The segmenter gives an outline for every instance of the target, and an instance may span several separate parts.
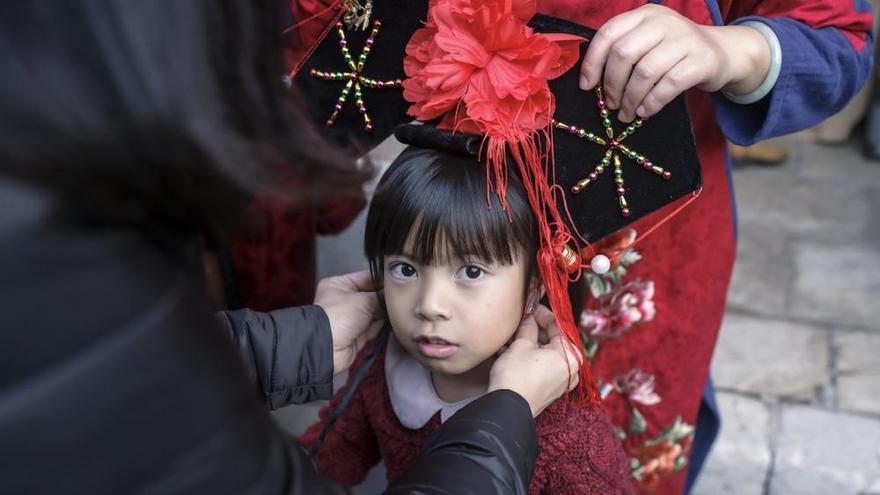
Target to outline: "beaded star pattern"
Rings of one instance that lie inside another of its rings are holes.
[[[402,86],[402,79],[386,80],[379,80],[366,77],[363,73],[364,67],[375,42],[381,26],[381,21],[375,20],[370,34],[361,53],[355,62],[349,50],[343,23],[339,21],[336,25],[342,55],[349,68],[348,72],[339,72],[323,71],[312,68],[310,74],[314,77],[329,81],[338,81],[347,80],[337,100],[332,113],[326,122],[327,127],[333,126],[349,96],[352,91],[359,113],[363,116],[364,128],[367,132],[372,131],[373,127],[363,97],[363,88],[378,89],[398,88]]]
[[[639,117],[616,136],[609,117],[609,112],[601,87],[596,88],[598,99],[598,107],[607,139],[581,128],[558,121],[554,119],[550,122],[556,128],[567,131],[571,134],[596,144],[607,147],[605,153],[600,162],[588,176],[578,181],[571,189],[572,193],[577,194],[589,185],[595,182],[598,178],[613,161],[614,179],[619,205],[623,216],[629,216],[630,209],[625,196],[626,191],[621,158],[621,154],[664,179],[671,179],[672,173],[658,166],[641,154],[622,143],[628,137],[634,134],[645,122]]]

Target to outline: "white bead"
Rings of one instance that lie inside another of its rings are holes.
[[[611,266],[611,262],[609,258],[602,254],[600,254],[593,257],[590,263],[592,271],[597,274],[605,274],[610,270]]]

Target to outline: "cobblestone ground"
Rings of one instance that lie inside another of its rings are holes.
[[[797,141],[787,164],[773,168],[745,167],[734,172],[739,218],[739,248],[727,311],[712,367],[722,413],[723,429],[694,492],[699,495],[732,494],[743,495],[880,494],[880,216],[880,163],[862,160],[855,145],[825,147]]]
[[[791,159],[783,166],[769,168],[747,167],[734,171],[739,218],[739,251],[726,314],[712,368],[723,418],[723,430],[694,492],[698,495],[734,494],[739,495],[880,495],[880,215],[880,163],[863,161],[855,145],[826,147],[795,141]],[[363,268],[360,254],[362,219],[341,236],[320,241],[319,273],[326,275]],[[314,410],[288,407],[281,421],[296,432],[315,419]],[[379,469],[361,489],[361,493],[378,493],[384,479]],[[397,153],[390,147],[376,157],[381,163]]]

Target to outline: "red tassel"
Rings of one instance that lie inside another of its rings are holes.
[[[578,388],[581,393],[579,397],[581,403],[587,403],[591,408],[602,409],[602,404],[591,368],[583,352],[583,346],[580,333],[573,319],[571,304],[567,292],[568,276],[556,266],[556,256],[542,248],[538,261],[540,269],[551,308],[556,316],[557,324],[565,338],[576,349],[578,362],[580,363]]]
[[[561,333],[576,351],[579,364],[578,404],[598,409],[603,407],[591,369],[584,353],[580,333],[573,319],[572,309],[567,290],[569,279],[568,271],[558,265],[558,258],[567,242],[572,238],[556,205],[548,179],[547,168],[544,164],[552,158],[552,140],[545,130],[543,137],[534,132],[520,139],[500,139],[489,137],[485,143],[487,171],[496,180],[491,183],[505,210],[507,154],[508,150],[519,170],[531,208],[538,224],[540,245],[537,257],[539,272],[545,288],[551,309],[554,313]],[[542,153],[538,141],[546,143],[549,149]]]

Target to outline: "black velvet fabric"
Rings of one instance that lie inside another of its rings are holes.
[[[631,213],[625,218],[621,213],[614,181],[613,166],[608,166],[598,179],[576,194],[571,193],[571,187],[592,172],[604,156],[607,146],[598,145],[559,129],[554,131],[554,147],[556,162],[555,181],[566,190],[565,198],[577,229],[587,240],[595,241],[645,216],[698,189],[702,185],[701,172],[690,121],[683,96],[679,96],[647,121],[622,143],[673,174],[669,181],[644,168],[631,159],[621,156],[627,203]],[[579,89],[580,62],[564,75],[548,83],[556,98],[555,119],[587,130],[607,140],[597,105],[596,93]],[[567,32],[589,38],[594,34],[592,30],[567,21],[539,15],[530,24],[539,32]],[[616,137],[628,126],[616,119],[616,112],[612,111],[609,116]],[[581,60],[585,54],[588,46],[585,42],[581,47]]]
[[[668,180],[644,168],[631,159],[620,154],[626,191],[625,197],[631,214],[623,216],[618,202],[612,162],[597,179],[576,195],[570,188],[596,168],[608,148],[555,128],[553,135],[556,171],[554,179],[565,191],[564,199],[574,222],[573,227],[586,239],[592,242],[612,233],[700,188],[702,183],[701,172],[690,121],[683,96],[679,96],[657,114],[649,119],[622,143],[673,174]],[[555,120],[583,128],[608,141],[599,111],[596,92],[579,89],[580,61],[569,72],[548,83],[556,98]],[[477,156],[482,137],[438,130],[429,124],[417,125],[405,124],[395,131],[396,138],[407,144],[438,149],[450,153]],[[590,38],[595,34],[594,30],[568,21],[539,14],[528,23],[538,32],[562,32]],[[612,111],[610,117],[615,138],[628,126],[616,119],[616,112]],[[583,43],[581,47],[581,61],[589,44]]]
[[[424,148],[436,149],[450,154],[469,155],[478,156],[483,136],[463,133],[453,133],[445,130],[437,129],[434,125],[428,124],[421,125],[417,124],[404,124],[397,127],[394,132],[395,136],[400,142],[414,146]]]
[[[347,80],[328,81],[311,75],[311,69],[327,72],[350,72],[349,68],[341,53],[339,36],[334,26],[294,77],[294,84],[301,93],[309,113],[323,134],[339,145],[361,152],[371,149],[390,136],[396,125],[414,120],[405,114],[410,105],[402,97],[403,88],[363,88],[363,98],[367,112],[372,121],[373,131],[364,131],[364,120],[355,102],[356,98],[352,88],[333,126],[326,126],[326,122],[332,113]],[[363,69],[363,74],[367,77],[378,80],[404,79],[403,62],[406,45],[414,32],[422,26],[427,16],[428,0],[408,0],[404,2],[374,2],[369,26],[363,31],[344,28],[347,44],[352,60],[356,63],[372,30],[373,21],[380,20],[382,24]]]

